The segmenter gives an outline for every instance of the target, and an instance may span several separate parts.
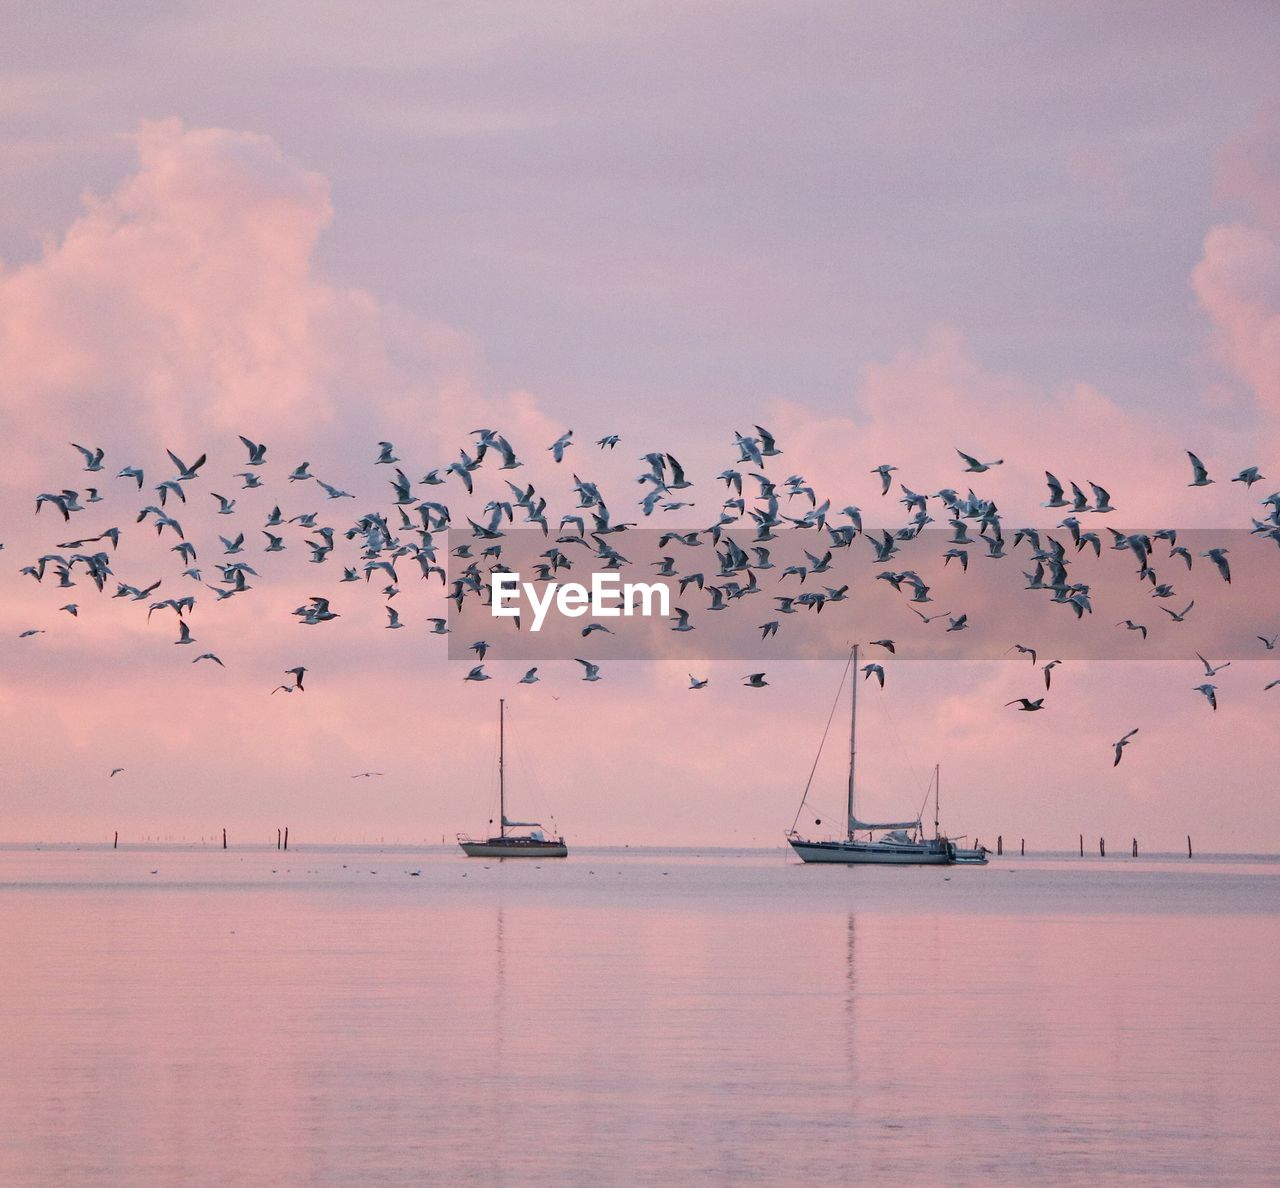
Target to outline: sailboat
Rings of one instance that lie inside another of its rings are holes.
[[[855,813],[855,800],[858,646],[854,645],[846,672],[851,684],[850,748],[847,798],[846,835],[843,839],[816,841],[801,838],[793,828],[787,835],[789,843],[805,863],[901,865],[948,865],[955,861],[955,846],[948,839],[940,837],[928,839],[922,837],[920,820],[879,823],[869,823],[858,820]],[[866,833],[865,839],[858,839],[858,833]]]
[[[500,699],[499,763],[499,835],[481,840],[462,834],[457,835],[458,842],[467,857],[511,858],[522,857],[548,858],[566,857],[568,852],[563,837],[549,838],[544,834],[540,823],[508,820],[505,814],[505,701]],[[530,829],[529,833],[524,834],[507,832],[516,829]]]
[[[958,864],[988,865],[988,849],[979,843],[971,847],[954,846],[953,861]],[[935,764],[932,780],[932,786],[934,794],[934,825],[935,837],[939,835],[940,768],[940,764]],[[962,839],[953,839],[953,843],[957,841]]]

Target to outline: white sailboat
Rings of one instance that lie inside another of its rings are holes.
[[[855,812],[855,799],[858,648],[855,644],[846,672],[851,684],[850,744],[846,823],[846,836],[842,839],[815,841],[801,838],[793,828],[788,834],[788,842],[805,863],[900,865],[947,865],[955,861],[955,846],[945,838],[923,839],[920,820],[879,823],[858,821]]]
[[[506,858],[527,857],[546,858],[567,857],[567,847],[562,837],[550,838],[546,836],[540,823],[508,820],[505,815],[505,702],[500,698],[499,771],[499,836],[473,840],[469,835],[457,834],[457,840],[464,853],[470,857]],[[508,829],[530,829],[528,834],[508,833]]]

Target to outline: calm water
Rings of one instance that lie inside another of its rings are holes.
[[[1260,861],[1005,858],[984,869],[859,870],[788,865],[781,854],[581,850],[563,862],[484,862],[437,850],[92,850],[0,848],[0,1184],[684,1183],[1278,1182],[1280,1154],[1275,1115],[1280,1079],[1280,864]]]

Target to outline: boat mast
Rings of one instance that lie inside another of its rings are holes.
[[[935,764],[934,780],[935,802],[935,840],[940,836],[939,829],[939,809],[940,787],[940,764]]]
[[[505,817],[505,789],[504,770],[505,748],[504,717],[504,699],[500,699],[500,737],[499,770],[500,814],[500,836],[505,837],[506,822]]]
[[[856,711],[858,664],[858,645],[854,644],[852,652],[851,681],[850,759],[849,766],[847,808],[847,837],[851,842],[854,838],[854,819],[856,736]]]

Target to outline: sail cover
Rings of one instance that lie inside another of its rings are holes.
[[[524,822],[508,820],[504,815],[502,819],[503,826],[507,828],[516,828],[520,827],[537,828],[541,828],[541,823],[533,822]]]
[[[902,829],[917,829],[922,825],[919,819],[913,821],[884,823],[867,823],[859,821],[855,817],[849,816],[849,833],[865,830],[878,831]]]

